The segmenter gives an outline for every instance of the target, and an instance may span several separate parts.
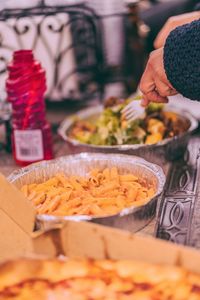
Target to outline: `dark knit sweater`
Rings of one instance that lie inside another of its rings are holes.
[[[174,88],[180,93],[186,97],[195,100],[200,100],[200,20],[178,27],[170,33],[166,41],[164,48],[164,65],[166,74],[168,79]]]

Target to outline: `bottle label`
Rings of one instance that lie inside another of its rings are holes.
[[[14,139],[16,155],[16,158],[21,161],[35,161],[44,159],[43,142],[42,133],[40,129],[35,129],[37,130],[14,130]]]

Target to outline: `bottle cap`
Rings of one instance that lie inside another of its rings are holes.
[[[19,63],[28,63],[28,62],[32,63],[34,59],[32,50],[18,50],[13,53],[13,57],[14,61],[17,61]]]

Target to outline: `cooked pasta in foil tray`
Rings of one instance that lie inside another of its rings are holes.
[[[145,226],[152,218],[155,215],[157,200],[163,189],[165,181],[165,175],[160,167],[135,156],[131,156],[116,154],[81,153],[83,154],[71,155],[54,160],[34,164],[17,171],[11,174],[8,179],[18,187],[35,207],[37,214],[37,219],[44,227],[50,227],[67,219],[80,220],[86,220],[106,225],[134,231],[138,230]]]

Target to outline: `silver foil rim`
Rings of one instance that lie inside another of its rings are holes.
[[[71,138],[67,135],[67,132],[73,124],[75,118],[86,119],[99,114],[101,113],[103,109],[103,108],[102,104],[98,106],[86,109],[84,109],[75,114],[68,117],[63,121],[58,129],[58,133],[63,139],[69,143],[74,146],[86,146],[89,148],[98,150],[99,148],[99,151],[104,149],[106,150],[110,150],[110,149],[122,151],[129,150],[133,149],[131,150],[142,148],[147,148],[163,146],[188,134],[188,133],[192,133],[198,126],[198,122],[195,117],[194,117],[188,112],[182,109],[176,107],[172,105],[166,105],[164,110],[166,111],[170,111],[174,112],[190,121],[190,126],[186,132],[177,136],[176,136],[162,140],[162,141],[155,144],[149,145],[144,144],[122,145],[107,146],[105,145],[101,146],[83,143],[82,143],[75,139]]]
[[[136,156],[132,156],[121,154],[113,154],[91,153],[82,153],[80,154],[70,155],[62,157],[49,161],[44,161],[37,163],[31,165],[21,169],[15,171],[6,178],[12,183],[19,187],[26,183],[20,184],[21,179],[25,177],[26,178],[33,173],[37,176],[37,173],[41,172],[40,177],[41,175],[46,176],[45,169],[50,170],[54,168],[55,170],[54,174],[58,173],[58,169],[71,162],[78,162],[80,166],[81,161],[91,163],[91,167],[94,161],[102,162],[106,162],[111,164],[116,165],[120,163],[126,170],[136,167],[136,166],[140,168],[144,174],[149,172],[151,175],[151,180],[154,176],[154,178],[157,182],[157,187],[155,195],[149,200],[141,206],[132,206],[132,207],[123,209],[122,211],[114,215],[110,215],[101,217],[93,217],[85,215],[75,216],[66,216],[62,217],[50,215],[37,215],[37,219],[41,221],[48,221],[57,222],[65,220],[83,221],[102,220],[107,218],[116,217],[122,217],[136,212],[142,210],[145,206],[156,200],[163,190],[166,178],[163,171],[161,167],[155,164],[147,162],[145,159]],[[53,176],[53,174],[50,176],[49,177]]]

